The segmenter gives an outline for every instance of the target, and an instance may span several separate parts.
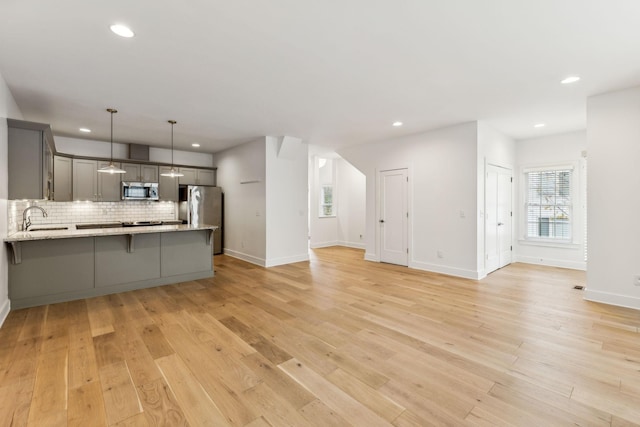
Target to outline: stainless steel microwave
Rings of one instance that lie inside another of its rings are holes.
[[[127,182],[123,181],[121,195],[122,200],[159,200],[158,187],[158,183],[132,182]]]

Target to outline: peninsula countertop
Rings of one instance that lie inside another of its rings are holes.
[[[75,225],[69,225],[67,229],[57,230],[21,231],[11,234],[2,240],[9,243],[15,242],[41,240],[60,239],[122,235],[130,235],[156,233],[189,231],[202,230],[210,230],[214,231],[219,228],[216,226],[203,224],[197,226],[189,224],[165,225],[142,226],[132,227],[98,228],[88,229],[76,229]]]

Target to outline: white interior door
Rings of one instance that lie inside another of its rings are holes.
[[[379,176],[380,188],[380,216],[379,220],[380,232],[380,261],[405,266],[408,266],[408,174],[406,168],[397,170],[381,171]]]
[[[485,246],[486,272],[489,273],[510,264],[512,260],[512,170],[490,165],[487,168],[485,184]]]

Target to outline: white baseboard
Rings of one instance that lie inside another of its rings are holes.
[[[595,302],[603,303],[617,306],[630,308],[640,310],[640,298],[629,296],[622,295],[599,291],[594,291],[587,288],[584,292],[584,299]]]
[[[360,249],[365,249],[365,245],[364,243],[352,242],[342,241],[340,241],[336,244],[339,246],[347,247],[351,248]]]
[[[246,254],[241,252],[232,250],[224,247],[223,252],[224,254],[250,263],[264,267],[267,265],[265,259]]]
[[[380,262],[379,256],[377,255],[378,254],[365,252],[364,258],[366,261],[379,262]]]
[[[314,243],[310,244],[310,247],[314,249],[317,248],[321,248],[334,246],[338,246],[340,242],[336,241],[328,241],[326,242],[322,242]]]
[[[8,299],[4,301],[4,302],[0,308],[0,328],[6,319],[10,311],[10,300]]]
[[[266,259],[266,267],[271,267],[281,265],[289,264],[299,262],[309,261],[309,254],[307,253],[297,255],[271,259]]]
[[[327,242],[322,242],[311,244],[309,245],[312,249],[328,247],[336,246],[340,246],[359,249],[365,249],[365,244],[361,243],[341,241],[329,241]]]
[[[480,271],[470,270],[451,267],[433,264],[414,261],[410,261],[409,267],[419,270],[432,272],[444,274],[452,276],[464,278],[469,279],[478,280],[484,277],[484,273]]]
[[[524,263],[556,267],[578,270],[586,271],[586,262],[582,261],[583,262],[554,259],[542,258],[538,257],[522,256],[515,255],[513,262],[520,262]]]
[[[265,260],[265,259],[257,257],[240,252],[225,248],[223,251],[225,255],[245,261],[263,267],[270,267],[298,262],[309,261],[309,254],[307,253],[292,256]]]

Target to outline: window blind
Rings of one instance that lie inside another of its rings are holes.
[[[572,200],[571,193],[572,169],[539,170],[530,170],[526,171],[527,191],[527,204],[526,208],[527,238],[535,238],[555,240],[570,240],[572,227]]]

